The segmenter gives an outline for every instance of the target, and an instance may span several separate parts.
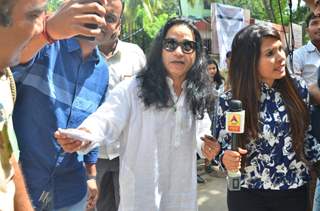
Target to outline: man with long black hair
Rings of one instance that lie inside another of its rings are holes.
[[[105,137],[104,143],[111,143],[120,139],[120,200],[119,211],[139,211],[143,210],[162,211],[197,211],[196,158],[196,119],[203,117],[207,104],[206,98],[209,92],[207,69],[203,54],[203,50],[200,33],[189,20],[182,18],[174,18],[169,20],[161,30],[155,39],[148,56],[146,65],[135,78],[120,83],[111,91],[103,105],[93,114],[84,121],[80,126],[88,129],[92,134]],[[56,132],[56,138],[66,152],[74,152],[82,146],[80,141],[67,138],[62,132]]]

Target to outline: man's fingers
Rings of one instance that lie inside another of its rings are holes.
[[[70,143],[67,143],[63,145],[62,146],[64,150],[65,151],[71,153],[76,151],[79,150],[82,144],[80,141],[74,141]]]
[[[75,16],[74,15],[73,23],[78,25],[89,24],[95,24],[99,26],[104,26],[105,24],[105,18],[103,17],[101,17],[95,14],[80,14]]]
[[[78,8],[77,9],[77,13],[88,14],[96,14],[101,17],[104,17],[106,13],[106,9],[100,4],[96,2],[92,2],[90,3],[80,4]]]
[[[101,28],[91,29],[83,25],[74,25],[73,28],[74,33],[73,36],[78,35],[82,35],[91,37],[95,37],[101,33]]]

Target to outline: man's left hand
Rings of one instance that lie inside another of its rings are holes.
[[[93,209],[95,208],[98,197],[98,189],[97,184],[95,179],[89,179],[88,181],[87,179],[88,190],[88,194],[86,210],[88,211]]]

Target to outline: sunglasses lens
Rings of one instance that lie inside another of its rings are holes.
[[[109,13],[105,15],[105,21],[108,23],[116,23],[118,18],[117,17],[117,16],[111,13]]]
[[[184,53],[189,54],[187,53],[192,53],[195,49],[195,42],[189,41],[184,41],[182,44],[182,49]]]
[[[165,49],[167,51],[172,52],[176,50],[178,46],[180,46],[183,52],[183,53],[188,54],[193,53],[196,47],[196,43],[193,41],[185,40],[181,42],[176,41],[178,40],[172,39],[165,39],[163,43],[163,49]]]
[[[177,40],[176,42],[174,39],[165,39],[163,43],[163,48],[168,51],[171,52],[173,52],[178,46]]]

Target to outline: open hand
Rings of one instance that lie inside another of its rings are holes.
[[[90,144],[90,142],[84,141],[82,141],[68,137],[64,134],[57,130],[54,135],[58,142],[65,152],[71,153],[87,148]],[[83,130],[87,132],[91,132],[85,128],[81,128],[79,129],[74,129],[77,130]]]
[[[201,137],[201,141],[202,139],[204,142],[204,144],[202,148],[202,151],[206,158],[210,161],[216,156],[218,155],[221,149],[221,147],[217,140],[211,136],[207,135],[203,136],[205,137]]]

